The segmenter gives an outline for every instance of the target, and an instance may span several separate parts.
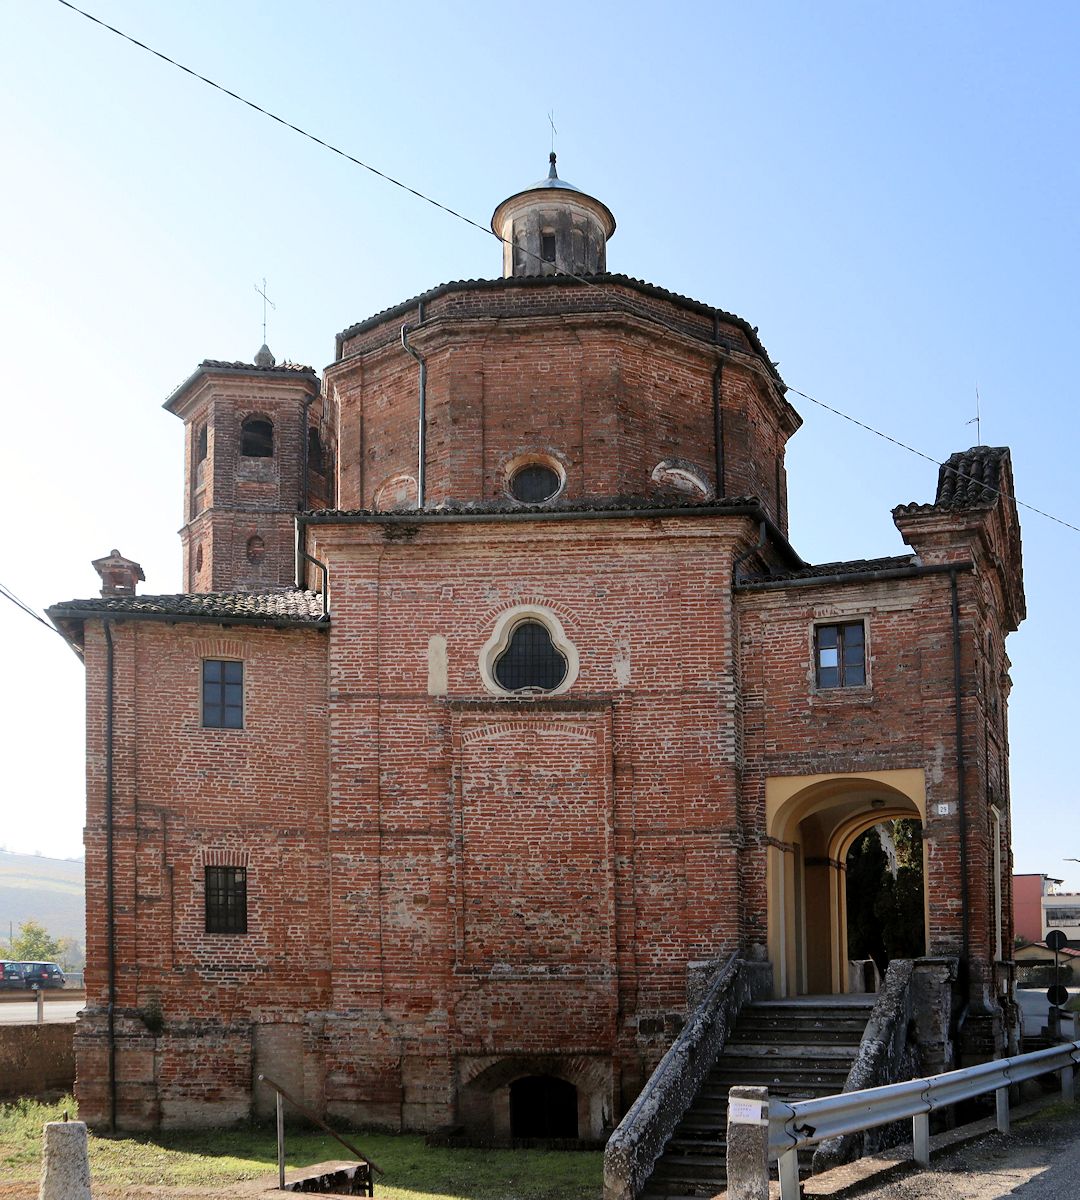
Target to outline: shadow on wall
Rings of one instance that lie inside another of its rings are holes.
[[[50,1024],[0,1026],[0,1101],[24,1098],[44,1099],[69,1092],[74,1088],[75,1064],[73,1043],[75,1022]]]

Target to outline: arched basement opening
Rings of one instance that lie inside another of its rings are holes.
[[[521,1077],[510,1084],[510,1114],[511,1136],[515,1138],[574,1139],[578,1138],[578,1102],[577,1089],[571,1082],[549,1075]]]

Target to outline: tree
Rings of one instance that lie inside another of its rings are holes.
[[[57,961],[62,951],[61,940],[52,938],[44,927],[35,921],[29,920],[20,925],[19,933],[11,942],[11,957],[18,961]]]
[[[891,959],[918,957],[924,953],[923,860],[921,824],[916,820],[897,819],[867,831],[854,844],[847,858],[847,893],[849,957],[856,960],[871,957],[883,973]],[[883,843],[888,843],[895,854],[895,871],[891,868]]]

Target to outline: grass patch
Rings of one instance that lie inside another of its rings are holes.
[[[602,1155],[598,1152],[463,1150],[427,1147],[421,1136],[357,1133],[349,1138],[384,1169],[385,1175],[376,1178],[376,1196],[394,1200],[599,1200],[602,1188]],[[90,1136],[91,1171],[95,1182],[116,1187],[195,1187],[218,1188],[276,1175],[276,1143],[273,1128],[253,1125],[235,1129],[108,1137]],[[0,1106],[0,1177],[11,1182],[35,1182],[39,1179],[42,1126],[47,1121],[63,1119],[65,1108],[73,1118],[77,1110],[72,1097],[53,1104],[25,1101]],[[342,1146],[322,1133],[290,1129],[286,1136],[287,1166],[298,1167],[349,1156]]]

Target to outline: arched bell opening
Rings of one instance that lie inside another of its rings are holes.
[[[922,826],[925,816],[925,783],[921,770],[770,778],[766,784],[768,851],[769,948],[776,996],[833,994],[867,990],[868,979],[853,976],[850,965],[847,878],[847,856],[867,831],[896,820],[917,820]],[[926,921],[926,903],[923,897],[924,928]]]

